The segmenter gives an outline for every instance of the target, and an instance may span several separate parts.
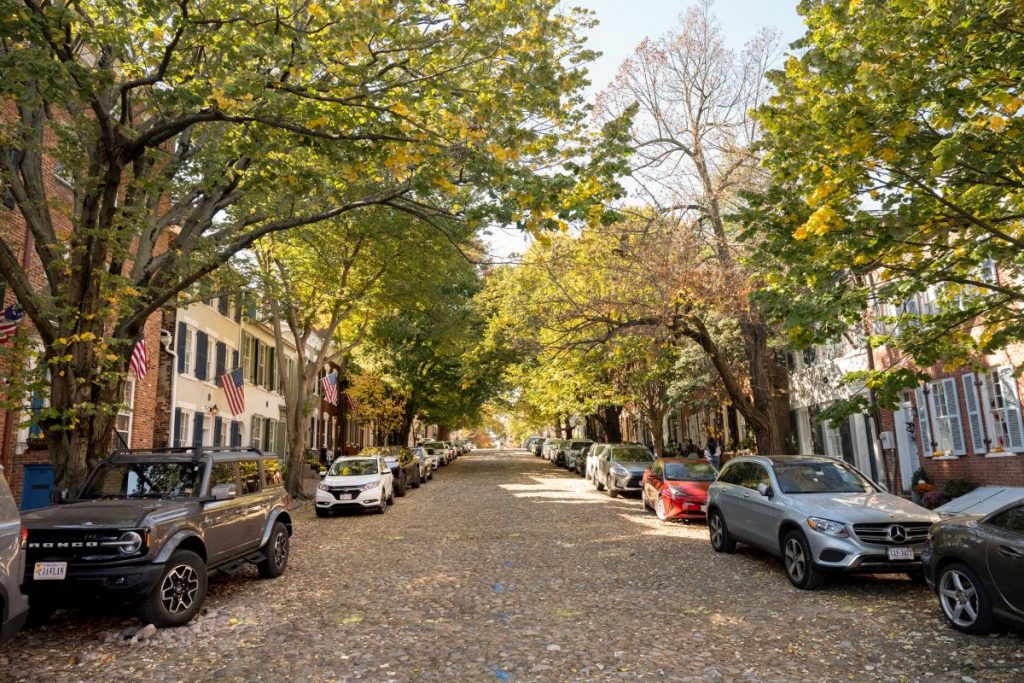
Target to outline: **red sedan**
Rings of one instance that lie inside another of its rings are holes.
[[[718,472],[708,460],[689,458],[659,458],[644,475],[642,486],[642,497],[646,508],[652,508],[661,520],[679,519],[686,520],[706,520],[706,512],[702,509],[707,499],[707,491],[711,483],[716,479]]]

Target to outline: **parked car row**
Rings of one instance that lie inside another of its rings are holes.
[[[580,472],[599,489],[613,496],[638,491],[646,509],[653,509],[660,519],[707,520],[712,549],[731,554],[740,542],[777,556],[790,583],[803,590],[820,588],[829,575],[852,573],[904,573],[915,581],[926,582],[936,591],[943,614],[954,627],[969,634],[989,633],[998,623],[1024,627],[1024,500],[1018,500],[985,514],[941,520],[938,515],[910,501],[894,495],[849,464],[826,456],[747,456],[730,459],[719,473],[708,460],[693,458],[656,458],[641,444],[591,444],[582,459],[569,457],[572,441],[532,437],[523,445],[534,454]]]
[[[448,441],[427,441],[415,448],[389,446],[364,448],[358,455],[337,458],[323,475],[316,494],[315,514],[321,518],[343,510],[364,509],[383,514],[396,497],[404,497],[409,489],[419,488],[434,478],[436,471],[469,450],[463,443]]]

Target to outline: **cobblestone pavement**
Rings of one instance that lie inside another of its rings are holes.
[[[254,570],[212,578],[206,612],[187,628],[162,630],[141,643],[123,639],[142,625],[127,614],[61,613],[46,627],[24,632],[0,652],[0,681],[345,681],[663,681],[1024,681],[1024,638],[1020,632],[988,638],[963,637],[943,624],[933,595],[901,577],[858,577],[839,580],[812,594],[791,589],[776,561],[752,550],[726,556],[713,553],[704,527],[660,523],[635,499],[609,499],[575,476],[522,452],[484,452],[460,458],[424,488],[411,491],[383,516],[356,515],[317,520],[308,506],[297,512],[290,568],[279,580],[259,580]]]

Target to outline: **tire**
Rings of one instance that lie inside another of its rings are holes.
[[[617,498],[619,494],[617,490],[614,489],[611,483],[610,477],[607,477],[604,486],[606,487],[608,496],[612,498]]]
[[[207,590],[207,568],[202,559],[192,551],[178,550],[171,555],[156,585],[142,603],[140,609],[140,616],[146,622],[161,627],[174,627],[181,626],[191,621],[203,604]]]
[[[645,511],[652,509],[647,499],[646,491],[641,491],[641,497],[643,505]]]
[[[655,513],[660,521],[664,522],[668,520],[668,518],[665,512],[665,506],[664,497],[660,494],[655,505]]]
[[[419,488],[421,485],[421,476],[418,468],[417,468],[411,487],[415,489]]]
[[[792,530],[785,535],[782,546],[783,554],[783,564],[787,577],[794,586],[802,590],[814,590],[820,588],[824,582],[825,575],[815,567],[811,551],[804,535],[800,531]]]
[[[736,543],[729,533],[723,515],[717,510],[712,510],[708,516],[709,535],[713,549],[717,552],[724,553],[733,553],[736,548]]]
[[[940,606],[946,619],[953,627],[962,632],[974,635],[984,635],[990,633],[995,625],[991,602],[986,590],[980,579],[971,567],[963,563],[955,562],[943,567],[938,576],[936,584]]]
[[[407,486],[407,476],[404,470],[400,476],[398,481],[394,485],[393,494],[403,498],[406,494]]]
[[[593,478],[593,482],[597,491],[604,491],[605,487],[603,483],[598,480],[597,474],[595,471]]]
[[[395,493],[394,484],[386,499],[386,503],[389,505],[393,505],[395,501]],[[382,492],[383,494],[383,489]]]
[[[278,520],[272,528],[270,537],[261,551],[266,558],[256,564],[260,577],[267,578],[276,578],[282,575],[287,567],[290,549],[289,534],[286,526]]]
[[[382,489],[380,501],[378,505],[374,510],[375,513],[383,515],[386,511],[388,505],[389,499],[383,495],[383,491]]]
[[[315,513],[318,518],[325,518],[330,516],[330,510],[321,508],[316,508]]]

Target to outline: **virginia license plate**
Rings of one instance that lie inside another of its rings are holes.
[[[337,499],[340,500],[350,500],[354,497],[353,496],[352,494],[338,494]]]
[[[67,562],[37,562],[34,566],[33,578],[36,580],[64,580],[66,576]]]
[[[914,553],[912,548],[902,547],[887,548],[888,560],[914,560]]]

